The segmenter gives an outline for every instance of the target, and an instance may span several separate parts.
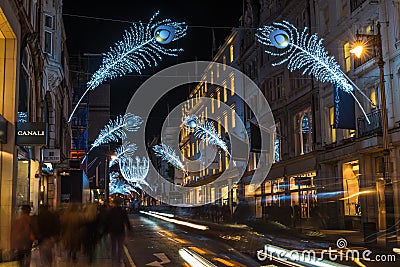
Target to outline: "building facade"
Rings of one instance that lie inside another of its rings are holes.
[[[19,205],[30,205],[33,209],[36,214],[39,206],[45,204],[53,207],[57,207],[60,197],[58,172],[62,163],[69,153],[69,126],[66,121],[70,107],[70,87],[68,61],[62,17],[62,1],[53,1],[49,3],[45,1],[0,1],[2,23],[1,30],[2,68],[5,74],[2,80],[2,116],[7,123],[6,138],[1,145],[1,160],[0,193],[1,197],[0,236],[0,250],[5,258],[9,249],[9,237],[12,219],[16,216]],[[35,127],[39,124],[45,126],[43,130],[44,140],[23,141],[20,137],[21,127]]]

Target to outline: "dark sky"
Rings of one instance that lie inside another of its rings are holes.
[[[97,54],[109,51],[109,48],[123,36],[125,30],[131,26],[130,22],[138,21],[147,22],[158,9],[159,13],[158,19],[170,18],[175,21],[185,21],[189,27],[186,36],[178,41],[177,45],[185,50],[176,57],[164,57],[162,63],[155,68],[146,70],[141,76],[135,73],[111,80],[111,113],[115,115],[125,113],[126,106],[135,90],[151,75],[166,67],[182,62],[196,60],[211,60],[213,39],[213,29],[217,47],[222,44],[225,38],[230,32],[232,27],[238,27],[243,8],[243,0],[203,0],[199,1],[149,0],[114,0],[110,1],[96,0],[64,0],[63,17],[66,31],[68,48],[70,57],[87,53]],[[165,109],[167,102],[171,108],[186,98],[187,94],[173,92],[161,100],[154,113],[161,118],[167,114]]]

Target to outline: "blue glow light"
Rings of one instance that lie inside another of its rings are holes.
[[[288,69],[291,71],[303,69],[302,74],[312,75],[318,80],[322,82],[329,82],[346,92],[352,95],[369,123],[369,119],[359,101],[354,94],[354,88],[360,92],[362,96],[371,101],[343,72],[333,56],[329,56],[322,43],[323,39],[318,39],[317,34],[309,35],[307,27],[300,33],[293,25],[286,21],[281,22],[274,22],[272,26],[264,26],[258,29],[258,33],[256,35],[258,42],[268,47],[274,49],[264,51],[271,56],[284,57],[279,61],[271,65],[276,66],[288,62]]]
[[[123,116],[118,116],[114,121],[110,120],[108,124],[101,130],[98,136],[92,145],[88,153],[94,149],[94,148],[106,143],[113,142],[117,142],[121,139],[124,139],[126,136],[125,130],[128,131],[137,131],[142,123],[144,121],[140,117],[130,113],[128,113]]]
[[[170,56],[177,56],[177,52],[184,51],[180,48],[170,48],[163,46],[179,39],[186,35],[187,25],[183,22],[174,22],[169,19],[165,19],[160,21],[153,21],[159,12],[156,12],[147,24],[141,22],[134,24],[129,30],[125,31],[122,41],[117,42],[114,47],[111,47],[109,52],[105,53],[100,67],[92,76],[87,85],[87,89],[77,103],[70,116],[68,121],[71,121],[72,117],[83,98],[89,90],[93,90],[106,80],[122,76],[128,73],[135,71],[139,73],[147,67],[157,66],[163,55]]]
[[[183,163],[177,155],[174,149],[162,143],[161,145],[157,145],[153,146],[153,149],[156,155],[161,158],[161,159],[166,161],[173,165],[176,168],[185,171]]]

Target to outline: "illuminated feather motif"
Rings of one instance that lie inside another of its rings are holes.
[[[109,163],[109,167],[110,167],[118,163],[122,157],[132,156],[137,149],[137,148],[136,144],[132,143],[132,144],[128,142],[125,142],[115,150],[115,156],[111,159]]]
[[[115,172],[111,172],[113,173],[110,173],[110,180],[109,191],[110,195],[115,194],[129,195],[133,193],[132,192],[138,193],[134,187],[130,184],[127,183],[123,180],[118,178],[119,176],[119,174]]]
[[[93,90],[106,80],[121,76],[134,71],[139,73],[147,67],[157,66],[163,55],[172,56],[177,56],[177,52],[183,51],[183,49],[177,48],[170,48],[163,46],[169,43],[178,40],[186,35],[187,25],[183,22],[174,22],[169,19],[153,22],[158,13],[157,11],[147,24],[141,22],[134,24],[129,30],[125,31],[122,41],[117,42],[114,47],[110,48],[109,52],[105,53],[101,66],[93,75],[87,85],[87,89],[77,103],[68,121],[71,121],[72,116],[82,100],[89,90]]]
[[[184,125],[190,128],[194,129],[194,136],[197,138],[209,143],[210,144],[218,146],[223,150],[227,152],[230,155],[228,148],[226,144],[222,139],[221,137],[215,129],[213,123],[206,120],[203,124],[199,118],[198,120],[197,116],[192,115],[190,116],[186,116],[184,119]]]
[[[113,142],[117,142],[121,139],[124,139],[126,136],[125,130],[128,131],[137,131],[142,123],[143,122],[141,118],[130,113],[128,113],[123,116],[118,116],[114,121],[110,120],[108,125],[103,128],[96,139],[93,143],[88,153],[96,147],[106,143]]]
[[[138,156],[134,159],[131,157],[124,157],[120,158],[120,170],[122,175],[128,182],[133,183],[149,185],[145,180],[149,170],[149,161],[148,159],[143,157],[141,160]]]
[[[259,28],[256,36],[258,41],[262,44],[273,49],[264,51],[273,56],[284,57],[279,61],[271,65],[275,66],[288,62],[288,69],[291,71],[303,69],[302,75],[307,74],[312,75],[318,80],[322,82],[330,82],[340,89],[352,95],[369,122],[369,120],[362,106],[354,94],[354,88],[360,92],[366,99],[370,100],[343,72],[333,56],[329,56],[322,43],[323,39],[318,39],[317,34],[309,35],[307,27],[300,33],[293,25],[286,21],[280,22],[274,22],[272,26],[266,26]]]
[[[162,159],[173,165],[176,168],[185,171],[183,163],[177,155],[174,149],[164,144],[160,144],[162,145],[157,145],[153,146],[153,149],[156,155]]]

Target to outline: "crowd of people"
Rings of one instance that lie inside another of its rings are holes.
[[[97,246],[101,244],[111,247],[111,258],[116,267],[121,262],[122,258],[124,237],[131,228],[127,213],[121,206],[119,200],[114,200],[110,205],[80,204],[71,203],[56,211],[50,209],[44,205],[40,207],[38,215],[30,215],[31,207],[28,205],[21,206],[20,213],[13,222],[10,239],[12,252],[12,258],[19,261],[21,267],[30,266],[31,254],[32,246],[37,246],[40,256],[40,260],[43,266],[52,266],[54,262],[55,248],[58,248],[59,253],[63,253],[67,260],[72,263],[76,263],[80,253],[86,256],[89,264],[93,262]]]

